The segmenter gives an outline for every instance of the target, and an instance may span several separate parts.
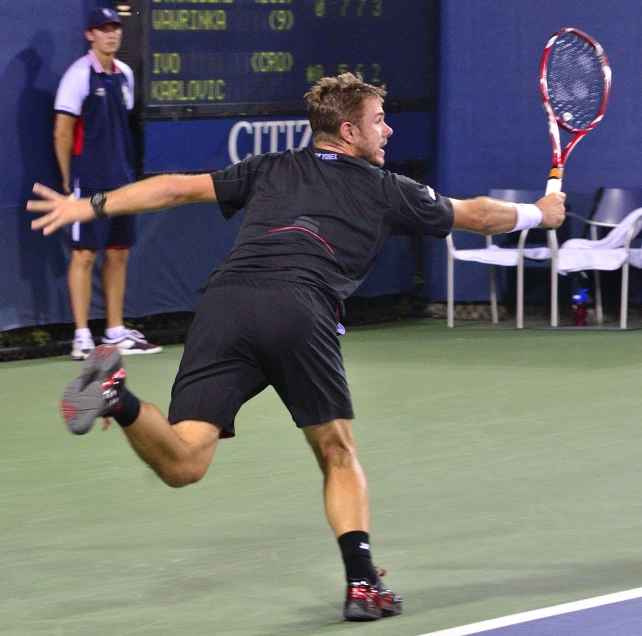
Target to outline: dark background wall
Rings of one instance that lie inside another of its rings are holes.
[[[565,190],[591,193],[597,186],[642,187],[642,35],[642,3],[637,0],[618,0],[609,4],[591,0],[474,0],[459,2],[443,2],[442,19],[439,168],[438,179],[441,191],[454,195],[473,195],[491,188],[544,189],[551,162],[551,153],[544,113],[539,100],[538,75],[541,52],[548,37],[560,28],[574,26],[593,36],[604,48],[612,65],[613,83],[610,102],[604,120],[577,147],[570,156],[564,180]]]
[[[599,187],[642,187],[642,36],[642,1],[630,0],[603,3],[596,0],[472,0],[443,0],[441,14],[441,60],[438,135],[437,187],[442,193],[461,198],[487,193],[490,188],[544,189],[551,163],[551,147],[537,82],[542,48],[551,34],[564,27],[575,27],[593,36],[605,49],[612,67],[613,83],[609,105],[603,121],[579,143],[570,155],[564,177],[564,188],[576,212],[586,215],[592,193]],[[456,298],[462,300],[488,300],[488,269],[481,265],[456,263]],[[427,248],[430,264],[424,268],[431,298],[442,301],[446,296],[445,249],[429,241]],[[543,300],[548,297],[547,272],[527,272],[526,301]],[[458,247],[482,247],[483,239],[457,232],[455,238]],[[570,303],[569,281],[560,278],[560,307]],[[631,282],[632,302],[639,302],[640,276],[635,269]],[[607,277],[615,291],[619,284],[617,277]]]
[[[550,144],[538,92],[538,68],[542,49],[548,37],[560,27],[574,26],[591,34],[604,46],[613,67],[613,91],[604,121],[577,146],[570,158],[565,176],[565,189],[585,196],[576,197],[583,207],[599,186],[642,187],[642,50],[639,30],[642,23],[642,4],[637,0],[621,0],[606,4],[593,0],[441,0],[440,79],[437,144],[430,152],[435,167],[432,185],[445,194],[460,197],[483,194],[492,188],[544,188],[551,159]],[[64,4],[48,0],[24,0],[19,3],[0,3],[3,37],[0,46],[0,329],[72,320],[66,291],[67,238],[64,232],[46,239],[30,231],[24,206],[34,180],[57,188],[58,176],[51,142],[54,93],[64,70],[85,51],[83,24],[88,11],[103,3],[92,0],[67,0]],[[233,243],[237,223],[224,223],[215,206],[198,206],[139,217],[141,240],[132,256],[126,306],[129,317],[193,309],[197,290],[210,270],[224,258]],[[392,240],[360,294],[371,295],[409,291],[413,284],[409,239],[399,238]],[[443,242],[424,240],[423,255],[427,299],[441,302],[445,297],[445,247]],[[458,277],[457,299],[487,300],[484,268],[470,267]],[[96,293],[91,316],[101,316],[102,300]],[[391,34],[404,47],[403,34]]]

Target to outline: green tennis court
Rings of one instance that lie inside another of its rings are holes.
[[[387,583],[406,598],[403,616],[365,625],[342,623],[343,572],[339,552],[322,512],[320,476],[314,458],[272,389],[243,407],[237,422],[237,439],[221,443],[209,474],[198,484],[182,490],[168,489],[135,457],[117,426],[76,438],[65,431],[57,411],[58,397],[80,366],[66,357],[0,364],[0,419],[3,433],[0,460],[0,634],[123,635],[166,635],[389,634],[414,636],[454,626],[641,586],[640,521],[642,517],[640,395],[642,335],[639,331],[512,330],[465,327],[447,331],[441,320],[353,329],[341,340],[355,404],[357,444],[371,485],[374,562],[388,569]],[[166,410],[182,347],[174,346],[157,356],[126,359],[132,391]]]

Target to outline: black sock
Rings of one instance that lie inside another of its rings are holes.
[[[365,580],[374,585],[377,580],[377,574],[372,562],[370,551],[370,545],[369,534],[363,531],[351,531],[339,536],[338,541],[342,554],[348,581],[355,581]]]
[[[126,389],[123,386],[120,392],[118,404],[113,408],[109,415],[112,416],[121,427],[131,426],[138,417],[140,410],[140,400]]]

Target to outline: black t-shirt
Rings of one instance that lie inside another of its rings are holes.
[[[424,234],[444,239],[453,227],[452,201],[435,193],[428,187],[406,177],[382,170],[359,158],[312,148],[254,156],[212,174],[218,203],[226,219],[244,207],[244,217],[233,249],[227,260],[217,270],[218,276],[234,273],[295,281],[318,286],[328,295],[340,302],[354,292],[364,280],[390,233]]]

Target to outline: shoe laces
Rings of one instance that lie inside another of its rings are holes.
[[[387,570],[381,567],[375,566],[375,570],[377,574],[377,580],[374,586],[380,594],[384,595],[389,594],[387,595],[392,595],[392,591],[386,587],[381,578],[387,575]]]
[[[120,389],[123,385],[126,377],[126,371],[124,367],[117,370],[108,378],[102,383],[103,395],[103,399],[108,410],[106,414],[107,415],[111,414],[114,410],[119,408],[120,398]]]

